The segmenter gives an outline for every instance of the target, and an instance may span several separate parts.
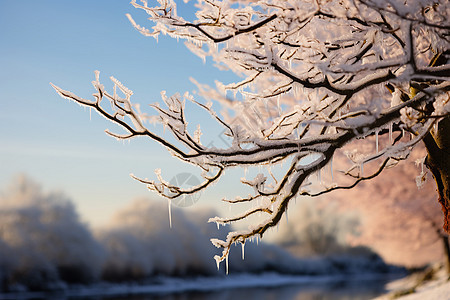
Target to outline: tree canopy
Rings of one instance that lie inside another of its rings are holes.
[[[223,249],[222,254],[215,257],[218,263],[228,257],[230,246],[262,235],[280,222],[291,201],[299,196],[313,197],[341,189],[351,189],[361,182],[376,177],[384,170],[407,158],[414,147],[423,141],[428,151],[425,162],[435,178],[446,221],[444,228],[449,231],[450,183],[449,129],[450,69],[448,62],[450,55],[450,7],[448,1],[410,0],[298,0],[234,1],[198,0],[193,21],[178,15],[176,3],[171,0],[159,0],[155,3],[131,1],[134,7],[145,12],[153,26],[149,29],[137,23],[131,15],[127,15],[133,26],[143,35],[157,37],[162,34],[186,40],[185,45],[198,56],[212,58],[219,68],[232,71],[242,77],[241,81],[229,84],[218,81],[215,88],[198,83],[198,93],[206,102],[198,100],[188,93],[169,96],[161,93],[164,106],[153,104],[158,115],[150,116],[141,110],[140,106],[131,102],[133,92],[112,76],[114,91],[109,93],[101,83],[98,70],[92,83],[95,89],[94,100],[85,99],[54,85],[55,90],[63,97],[93,109],[124,129],[125,133],[106,132],[119,140],[144,136],[159,143],[177,158],[201,168],[203,180],[199,185],[187,189],[173,185],[156,172],[157,181],[133,177],[169,200],[205,190],[221,178],[225,170],[233,167],[264,166],[264,170],[252,179],[242,179],[242,183],[253,187],[253,195],[223,200],[232,203],[253,203],[252,208],[232,217],[214,217],[209,221],[224,225],[261,213],[264,219],[251,225],[248,229],[229,233],[225,240],[212,239],[213,244]],[[222,126],[231,141],[229,147],[219,148],[202,144],[200,126],[193,132],[188,131],[185,110],[186,100],[197,104]],[[146,124],[157,119],[176,139],[175,143],[153,131]],[[333,156],[345,155],[347,164],[344,168],[333,171]],[[332,169],[329,182],[311,183],[321,171]],[[283,174],[273,174],[271,166],[284,164]],[[210,100],[218,101],[224,109],[219,113],[213,109]],[[418,174],[419,186],[424,174]],[[369,142],[374,147],[364,147]]]

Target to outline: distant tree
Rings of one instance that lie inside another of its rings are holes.
[[[335,200],[323,199],[319,200],[314,198],[302,199],[298,206],[291,210],[290,218],[296,220],[285,225],[282,223],[274,238],[275,242],[287,249],[291,252],[301,256],[316,256],[339,255],[348,253],[352,251],[352,246],[349,242],[349,237],[357,237],[360,233],[360,221],[359,217],[355,212],[349,211],[340,211],[340,207]]]
[[[218,1],[212,0],[198,1],[194,21],[178,16],[175,1],[159,0],[157,6],[132,1],[133,6],[144,11],[155,25],[150,29],[139,26],[129,14],[128,17],[135,28],[144,35],[157,38],[160,33],[186,40],[187,47],[201,57],[211,57],[220,68],[230,70],[243,77],[242,81],[230,84],[218,83],[216,88],[198,84],[200,96],[218,101],[236,114],[217,114],[209,103],[199,103],[190,94],[167,96],[162,92],[162,98],[166,106],[152,105],[159,114],[156,118],[176,139],[175,143],[145,126],[149,116],[130,100],[133,93],[113,77],[114,93],[107,92],[100,82],[98,71],[93,82],[95,100],[88,100],[53,85],[61,96],[96,110],[100,114],[125,129],[125,134],[107,133],[121,140],[144,135],[159,143],[176,157],[200,168],[204,181],[197,186],[185,189],[170,184],[157,172],[158,181],[135,178],[159,194],[170,199],[199,192],[220,179],[226,169],[233,167],[265,166],[266,170],[252,179],[241,182],[254,188],[254,195],[225,201],[232,203],[254,202],[252,208],[234,217],[209,219],[219,224],[231,223],[261,213],[265,218],[244,230],[229,233],[225,240],[212,239],[213,244],[224,249],[222,255],[214,257],[219,262],[227,258],[231,245],[263,234],[278,223],[294,198],[299,195],[314,197],[340,189],[351,189],[361,182],[378,176],[385,168],[405,159],[419,142],[423,141],[428,151],[426,164],[434,176],[445,217],[444,230],[450,231],[450,144],[449,93],[450,85],[449,46],[450,32],[449,3],[445,0],[316,0]],[[202,144],[200,125],[194,133],[188,131],[184,112],[186,100],[196,103],[221,124],[231,141],[229,147],[219,148]],[[331,184],[309,185],[311,176],[329,168],[333,158],[345,146],[355,150],[347,152],[350,166],[342,171],[344,179],[333,178]],[[361,151],[360,142],[364,137],[376,145],[371,153]],[[285,163],[282,176],[273,176],[270,167]]]
[[[424,166],[423,156],[425,152],[424,147],[419,145],[406,161],[396,167],[385,170],[384,175],[360,184],[350,191],[339,191],[327,196],[327,201],[331,200],[335,203],[339,203],[339,210],[347,211],[351,210],[359,213],[362,221],[358,235],[349,236],[350,245],[360,245],[369,246],[386,259],[388,263],[407,265],[414,267],[421,266],[439,259],[443,258],[450,275],[450,253],[448,235],[442,228],[442,215],[440,204],[436,201],[435,186],[431,180],[431,176]],[[417,183],[421,185],[419,189],[415,188]],[[335,166],[340,163],[336,159]],[[411,174],[417,174],[415,178]]]

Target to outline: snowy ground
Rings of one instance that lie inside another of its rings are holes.
[[[437,265],[431,267],[424,271],[407,277],[393,282],[387,285],[387,289],[391,292],[374,300],[400,299],[401,300],[450,300],[450,282],[448,279],[448,275],[445,271],[442,265]]]
[[[450,282],[444,282],[446,283],[438,282],[433,282],[435,283],[423,287],[419,289],[416,293],[401,297],[398,299],[405,300],[425,300],[423,299],[430,300],[450,300]]]

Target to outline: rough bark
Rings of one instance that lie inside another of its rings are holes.
[[[450,278],[450,251],[449,236],[447,235],[441,235],[440,234],[444,249],[445,265],[446,271],[449,276],[449,280]]]
[[[439,196],[438,200],[441,204],[444,215],[444,222],[443,229],[448,233],[450,233],[450,117],[446,117],[438,123],[437,129],[431,133],[427,134],[423,140],[425,144],[428,153],[426,161],[426,165],[431,171],[436,182],[438,195]]]

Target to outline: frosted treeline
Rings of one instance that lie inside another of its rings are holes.
[[[96,279],[100,276],[102,265],[101,260],[104,254],[104,250],[85,225],[81,223],[73,205],[64,195],[57,193],[43,193],[39,185],[23,176],[19,176],[0,197],[0,277],[5,289],[10,284],[21,283],[33,289],[51,288],[60,281],[86,283]]]
[[[73,204],[67,197],[60,193],[42,191],[40,186],[25,176],[18,176],[0,195],[0,279],[2,291],[62,289],[69,284],[89,284],[101,281],[121,282],[140,281],[157,276],[224,276],[225,270],[218,271],[212,257],[217,251],[208,241],[211,236],[224,238],[225,230],[219,231],[214,224],[205,224],[212,211],[208,209],[185,213],[180,209],[172,210],[173,228],[169,227],[167,215],[167,205],[158,201],[146,199],[137,199],[118,212],[103,228],[92,231],[80,219]],[[375,253],[350,259],[343,257],[307,259],[297,259],[278,246],[261,243],[257,244],[248,242],[243,249],[237,249],[229,254],[229,272],[255,272],[271,271],[293,274],[327,274],[341,272],[352,273],[360,271],[370,271],[377,272],[390,270]]]

